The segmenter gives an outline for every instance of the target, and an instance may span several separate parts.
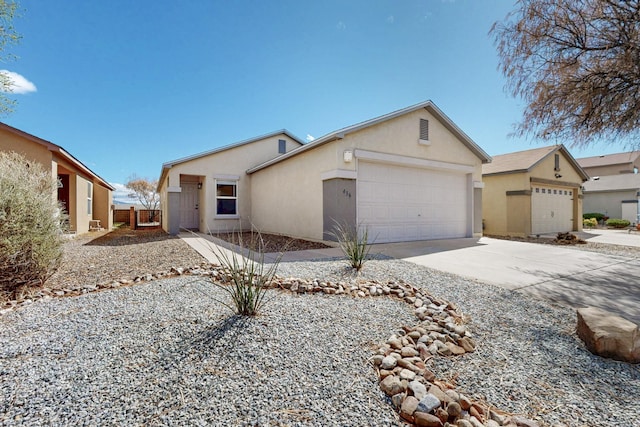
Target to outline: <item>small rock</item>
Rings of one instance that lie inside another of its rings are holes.
[[[419,355],[419,353],[415,348],[407,346],[403,347],[402,346],[401,353],[402,357],[414,357]]]
[[[380,384],[381,389],[389,396],[395,395],[399,393],[403,393],[407,390],[402,384],[401,380],[395,375],[390,375],[385,378]]]
[[[392,348],[397,349],[401,349],[402,347],[402,343],[400,339],[395,338],[387,341],[387,342],[391,347]]]
[[[500,425],[501,425],[505,424],[506,416],[500,414],[494,411],[490,411],[489,414],[489,418],[494,421],[495,421]]]
[[[513,416],[512,418],[512,422],[513,422],[519,427],[539,427],[538,423],[532,420],[519,416]]]
[[[375,366],[380,366],[384,358],[384,356],[382,355],[375,355],[370,359],[372,364]]]
[[[420,412],[415,412],[414,414],[415,424],[419,427],[442,427],[443,425],[440,419],[436,416],[428,413]]]
[[[55,295],[60,297],[65,295],[64,291],[60,290],[57,290],[53,292],[54,294]]]
[[[430,393],[428,393],[420,400],[417,411],[429,413],[433,411],[441,405],[441,401],[437,397]]]
[[[470,421],[463,419],[459,419],[456,423],[457,427],[474,427],[471,423]]]
[[[460,394],[460,399],[458,402],[463,410],[467,411],[469,410],[471,406],[471,402],[467,397],[462,394]]]
[[[451,400],[449,396],[445,393],[443,392],[441,388],[436,385],[431,385],[428,391],[428,393],[429,393],[435,396],[440,401],[445,403],[449,403]]]
[[[412,396],[407,396],[402,403],[400,411],[400,416],[406,420],[410,422],[414,422],[414,413],[419,403],[418,399]]]
[[[463,337],[457,340],[459,346],[463,348],[466,352],[471,352],[475,351],[475,347],[476,347],[475,343],[471,338],[467,337]]]
[[[451,354],[456,355],[461,355],[465,353],[466,352],[464,348],[450,342],[446,342],[445,344],[447,347],[451,352]]]
[[[413,381],[415,379],[416,375],[414,372],[408,369],[402,369],[402,370],[399,375],[401,380]]]
[[[424,397],[427,393],[426,386],[420,382],[416,380],[409,382],[408,387],[419,402]]]
[[[455,418],[459,417],[462,413],[462,409],[460,405],[456,402],[450,402],[447,406],[447,411],[450,417]]]
[[[469,423],[470,421],[472,427],[484,427],[483,423],[477,418],[475,416],[471,416],[469,420]]]
[[[397,362],[396,358],[391,355],[384,357],[382,361],[381,362],[380,367],[381,369],[385,369],[387,370],[392,369],[396,366]]]
[[[400,408],[406,396],[406,394],[404,393],[399,393],[397,394],[396,394],[391,397],[392,403],[396,408]]]

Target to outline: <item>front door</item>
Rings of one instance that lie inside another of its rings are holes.
[[[197,183],[181,183],[180,204],[180,229],[199,229],[199,192],[197,187]]]

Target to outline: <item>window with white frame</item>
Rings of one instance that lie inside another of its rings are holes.
[[[87,184],[87,213],[88,215],[92,215],[92,184],[93,183],[89,182]]]
[[[233,180],[216,180],[216,215],[220,216],[229,215],[238,215],[237,196],[237,181]]]

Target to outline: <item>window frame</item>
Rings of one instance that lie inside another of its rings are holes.
[[[287,141],[283,139],[279,139],[278,142],[278,154],[285,154],[286,152],[286,143]]]
[[[230,219],[239,218],[238,189],[238,179],[220,178],[214,178],[215,187],[215,214],[214,218],[225,219]],[[235,213],[219,213],[219,200],[235,200]],[[230,196],[223,196],[218,194],[218,185],[229,185],[233,186],[234,190],[234,195]]]
[[[93,214],[92,203],[93,184],[91,181],[87,181],[87,215],[91,215]]]

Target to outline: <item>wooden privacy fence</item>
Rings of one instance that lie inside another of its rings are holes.
[[[142,209],[136,210],[133,206],[129,209],[114,209],[113,214],[113,219],[114,223],[119,222],[127,224],[131,229],[148,228],[161,228],[161,218],[162,214],[161,210],[154,210]]]

